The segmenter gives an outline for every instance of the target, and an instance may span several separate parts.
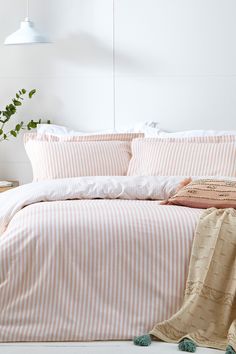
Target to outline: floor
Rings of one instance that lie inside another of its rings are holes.
[[[129,354],[136,354],[140,353],[149,354],[169,354],[180,353],[177,348],[177,346],[173,344],[159,343],[155,342],[149,347],[138,347],[133,345],[132,342],[93,342],[91,343],[42,343],[4,344],[0,344],[0,354],[60,354]],[[197,353],[202,354],[223,354],[224,352],[212,349],[197,348]]]

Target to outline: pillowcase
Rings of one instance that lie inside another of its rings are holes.
[[[213,180],[208,179],[204,180],[198,180],[191,182],[184,187],[179,190],[173,197],[164,202],[160,204],[176,205],[180,205],[195,208],[208,208],[212,207],[219,208],[236,208],[236,181],[224,180]]]
[[[149,121],[145,121],[147,122],[140,122],[131,127],[123,127],[117,131],[111,130],[102,131],[93,133],[89,133],[71,130],[65,126],[49,124],[39,124],[37,127],[37,134],[39,135],[43,135],[48,134],[52,136],[62,137],[63,136],[78,136],[105,135],[109,134],[114,135],[128,133],[144,133],[146,137],[147,136],[157,136],[159,131],[157,122]]]
[[[184,137],[194,137],[213,136],[219,136],[232,135],[236,136],[236,131],[227,131],[207,130],[190,130],[174,132],[169,132],[162,130],[159,129],[157,136],[163,138],[168,138],[173,137],[177,138]]]
[[[220,136],[218,137],[206,137],[172,138],[163,139],[161,138],[152,138],[134,139],[132,143],[132,158],[129,165],[128,175],[147,175],[170,176],[186,176],[190,175],[199,176],[236,176],[236,137],[232,136]]]
[[[57,137],[53,137],[46,135],[39,137],[34,133],[24,135],[25,148],[31,163],[33,172],[33,177],[34,181],[38,181],[48,179],[64,178],[84,176],[99,176],[114,175],[119,176],[127,174],[128,167],[131,156],[131,149],[130,142],[133,137],[141,136],[138,134],[117,134],[96,136],[95,135],[89,136],[68,137],[61,138]]]
[[[77,142],[100,141],[127,141],[131,142],[134,138],[143,137],[144,137],[144,133],[107,133],[101,134],[95,133],[97,134],[79,135],[56,135],[49,133],[45,134],[33,133],[26,133],[24,136],[24,141],[25,145],[28,141],[40,141],[63,142]]]
[[[92,133],[87,133],[85,132],[72,130],[64,126],[51,124],[38,124],[37,129],[37,134],[39,135],[43,135],[48,134],[58,136],[66,136],[64,135],[71,136],[92,135],[97,134],[95,135],[110,134],[114,134],[114,132],[113,130],[109,130]]]

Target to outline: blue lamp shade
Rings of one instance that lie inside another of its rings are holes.
[[[6,38],[4,44],[7,45],[13,45],[41,43],[50,43],[49,39],[45,36],[40,33],[35,29],[34,24],[32,21],[31,22],[27,16],[24,21],[21,22],[20,29],[15,32]]]

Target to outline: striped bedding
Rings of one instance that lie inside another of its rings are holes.
[[[179,308],[182,302],[194,231],[202,210],[176,206],[160,206],[158,200],[172,195],[179,180],[153,177],[86,178],[70,179],[32,183],[7,192],[0,196],[0,341],[79,341],[102,340],[124,340],[149,331],[156,323],[168,318]]]
[[[131,141],[135,138],[145,136],[141,133],[125,133],[80,135],[72,136],[68,135],[56,136],[52,134],[48,134],[26,133],[24,137],[25,148],[31,163],[33,172],[33,177],[34,181],[38,181],[51,179],[84,176],[125,176],[127,172],[131,156]]]
[[[123,176],[127,174],[127,172],[131,156],[130,142],[124,141],[100,141],[78,142],[58,142],[38,141],[29,141],[25,147],[32,166],[34,181],[38,181],[51,179],[84,176],[100,176],[119,175]]]
[[[190,176],[227,176],[236,177],[236,168],[235,164],[236,156],[236,136],[203,136],[201,137],[159,138],[137,138],[132,141],[132,157],[129,164],[127,175],[134,176],[136,175],[175,176],[185,175]]]

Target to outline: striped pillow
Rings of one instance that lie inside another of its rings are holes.
[[[213,136],[211,137],[199,137],[177,138],[146,138],[133,140],[132,145],[132,158],[129,165],[128,176],[139,175],[179,176],[236,176],[236,136]]]
[[[144,137],[144,133],[118,133],[98,134],[76,135],[72,136],[68,135],[64,135],[58,136],[53,134],[47,133],[43,134],[35,133],[27,133],[25,134],[24,135],[24,141],[25,145],[28,141],[32,140],[41,141],[52,141],[57,142],[61,141],[68,142],[76,142],[97,141],[131,141],[136,138],[140,138]]]
[[[48,140],[48,136],[40,137],[33,133],[25,135],[24,139],[26,151],[31,162],[33,173],[33,177],[34,181],[38,181],[47,179],[66,178],[84,176],[119,175],[126,175],[131,155],[131,146],[130,140],[134,137],[140,136],[140,134],[124,134],[120,135],[112,134],[112,137],[107,135],[97,136],[98,141],[94,140],[94,136],[84,136],[70,137],[71,140]]]

